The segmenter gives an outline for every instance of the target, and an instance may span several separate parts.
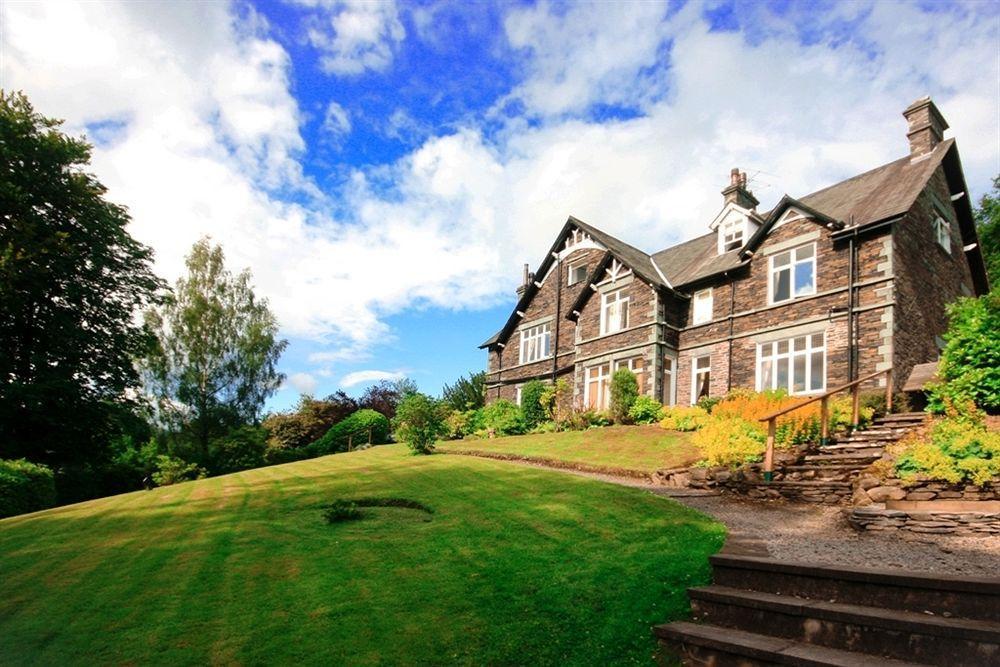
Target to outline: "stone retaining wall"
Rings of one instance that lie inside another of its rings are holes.
[[[1000,512],[967,512],[953,513],[890,509],[877,506],[854,507],[847,514],[848,523],[857,530],[891,532],[902,531],[931,534],[1000,535]]]
[[[882,480],[872,475],[862,475],[856,481],[852,499],[854,506],[866,506],[876,503],[901,500],[914,501],[947,500],[982,501],[1000,500],[1000,479],[982,486],[963,484],[953,484],[937,481],[905,481],[895,478]]]

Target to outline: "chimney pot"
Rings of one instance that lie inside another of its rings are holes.
[[[732,168],[730,173],[731,179],[730,185],[735,186],[739,186],[739,176],[740,172],[737,167]]]
[[[734,202],[739,206],[754,211],[759,202],[747,188],[747,180],[745,172],[741,172],[738,168],[733,168],[730,173],[730,185],[722,191],[724,198],[724,206]]]

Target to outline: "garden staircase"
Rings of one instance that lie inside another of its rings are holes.
[[[942,665],[956,667],[1000,664],[1000,579],[977,579],[888,570],[840,568],[724,553],[711,557],[714,584],[688,590],[693,612],[693,622],[675,622],[653,628],[668,662],[678,658],[682,664],[711,666],[796,665],[859,667],[863,665]]]

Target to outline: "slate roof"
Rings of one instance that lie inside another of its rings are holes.
[[[846,226],[847,230],[862,228],[903,215],[909,210],[938,166],[947,158],[946,167],[950,178],[963,178],[954,139],[946,139],[924,157],[912,161],[909,155],[797,199],[786,196],[771,210],[759,215],[765,222],[744,248],[718,255],[716,232],[711,232],[659,251],[651,255],[571,216],[553,246],[553,252],[567,230],[575,226],[586,232],[632,269],[635,274],[655,287],[677,291],[700,280],[740,267],[750,260],[741,253],[764,237],[779,216],[789,206],[799,206],[828,222]],[[488,347],[506,338],[516,321],[513,313],[506,326],[479,347]],[[538,274],[543,276],[551,260],[551,251],[539,268]],[[514,313],[530,300],[534,290],[528,289]],[[977,286],[981,292],[988,289],[983,278]],[[968,202],[959,200],[959,208],[968,207]],[[959,190],[969,192],[962,182]],[[970,210],[959,218],[970,217]]]

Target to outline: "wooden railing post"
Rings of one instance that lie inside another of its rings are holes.
[[[776,418],[771,418],[768,422],[768,431],[764,463],[764,478],[765,482],[771,482],[773,477],[773,462],[776,426]]]
[[[859,384],[855,384],[852,388],[852,430],[857,430],[859,424],[860,404],[860,388]]]
[[[886,370],[886,413],[888,414],[892,413],[893,399],[892,368]]]
[[[821,400],[821,430],[820,445],[823,446],[827,445],[829,440],[829,396],[824,396]]]

